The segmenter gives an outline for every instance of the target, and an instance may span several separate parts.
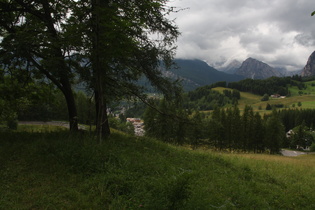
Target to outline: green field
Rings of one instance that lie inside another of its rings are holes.
[[[283,157],[278,155],[236,154],[219,153],[206,150],[193,150],[185,146],[179,147],[166,144],[152,139],[130,136],[115,132],[101,145],[97,144],[93,138],[87,135],[71,135],[66,131],[57,131],[53,128],[44,133],[39,130],[35,132],[2,132],[0,140],[0,205],[1,209],[190,209],[315,209],[315,197],[313,184],[315,180],[315,155],[309,155],[294,157]]]
[[[315,86],[311,86],[313,85],[312,84],[314,85],[315,83],[315,81],[311,81],[307,82],[304,82],[305,86],[306,84],[306,89],[300,90],[295,86],[291,87],[289,87],[289,89],[291,93],[292,96],[295,96],[302,95],[300,94],[301,92],[303,96],[304,95],[310,95],[314,96],[315,94]]]
[[[311,86],[311,84],[315,83],[315,81],[310,81],[312,82],[306,82],[307,88],[304,90],[300,90],[296,87],[290,87],[289,89],[292,95],[292,96],[284,98],[280,98],[276,99],[270,98],[269,101],[261,101],[262,96],[249,93],[245,92],[241,92],[241,98],[238,102],[238,106],[240,110],[244,109],[245,105],[249,105],[253,107],[254,111],[257,111],[263,114],[265,113],[269,113],[272,111],[266,111],[265,109],[268,102],[270,105],[279,104],[283,104],[285,108],[305,108],[303,109],[311,108],[311,109],[315,108],[315,87]],[[224,89],[232,90],[228,88],[217,87],[217,88],[212,89],[218,91],[222,93]],[[301,95],[299,95],[298,91],[302,91],[304,93]],[[298,107],[298,102],[301,102],[302,106]]]

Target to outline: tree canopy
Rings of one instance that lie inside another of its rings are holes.
[[[79,78],[93,91],[96,104],[97,127],[98,135],[109,136],[109,129],[106,108],[111,101],[127,97],[135,96],[145,100],[144,87],[137,85],[136,81],[145,76],[151,84],[168,97],[174,96],[178,87],[162,76],[161,69],[167,69],[171,67],[176,47],[175,43],[179,33],[178,29],[172,20],[167,19],[167,15],[175,11],[174,7],[169,7],[166,0],[150,0],[136,1],[108,0],[104,1],[96,0],[55,0],[51,1],[45,0],[38,1],[32,0],[5,0],[0,3],[0,34],[2,38],[0,46],[1,54],[1,64],[6,68],[19,65],[21,70],[30,70],[32,77],[45,77],[54,83],[64,94],[68,107],[70,126],[73,130],[77,130],[77,110],[74,100],[72,86],[75,80]]]

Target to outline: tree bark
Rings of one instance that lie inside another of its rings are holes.
[[[52,39],[55,44],[51,48],[56,59],[56,60],[60,60],[56,66],[58,72],[57,74],[60,80],[61,87],[60,89],[63,93],[67,104],[69,120],[69,125],[70,131],[78,131],[78,121],[77,110],[74,97],[73,92],[68,73],[70,70],[67,66],[65,62],[65,57],[64,57],[61,49],[62,49],[60,42],[57,30],[55,27],[55,22],[52,16],[51,9],[49,3],[49,1],[45,0],[42,3],[44,12],[43,17],[47,27]]]
[[[104,100],[100,95],[97,90],[95,91],[94,92],[95,97],[96,115],[96,132],[98,137],[101,142],[102,138],[106,138],[110,136],[110,128],[108,120],[107,112],[107,108],[106,103],[102,103],[104,102]]]
[[[70,82],[67,78],[66,78],[61,81],[63,87],[62,90],[64,96],[66,100],[68,111],[69,121],[69,125],[70,131],[74,132],[78,131],[78,123],[77,108],[76,106],[74,97]]]
[[[92,59],[91,57],[92,64],[92,68],[94,79],[94,91],[95,95],[96,113],[96,134],[101,144],[103,138],[109,137],[110,131],[107,113],[107,107],[105,97],[104,86],[103,82],[106,75],[105,69],[101,61],[101,39],[100,41],[101,33],[101,22],[100,18],[101,0],[92,0],[92,7],[93,29],[93,33],[94,35],[92,41]]]

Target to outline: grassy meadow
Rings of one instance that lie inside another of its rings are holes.
[[[306,86],[306,90],[299,90],[296,86],[290,87],[289,88],[290,91],[292,96],[284,98],[270,98],[269,101],[261,101],[262,96],[249,93],[245,92],[240,92],[241,94],[241,98],[238,102],[238,106],[241,111],[244,109],[245,105],[249,105],[253,108],[255,112],[258,112],[262,114],[269,113],[272,111],[265,110],[267,103],[271,105],[279,104],[283,104],[285,108],[297,108],[295,109],[301,108],[306,109],[311,108],[311,109],[315,108],[315,86],[312,86],[313,82],[315,85],[315,81],[310,81],[312,82],[305,82]],[[224,89],[232,90],[228,88],[217,87],[217,88],[212,89],[218,91],[222,93]],[[302,105],[299,107],[297,106],[300,101]],[[303,94],[300,94],[299,91],[303,91]]]
[[[152,139],[130,136],[114,131],[110,138],[100,145],[88,134],[71,135],[66,131],[53,128],[38,128],[34,125],[32,130],[16,132],[0,132],[0,209],[190,209],[315,209],[315,197],[313,184],[315,180],[315,155],[307,155],[296,157],[283,157],[279,155],[251,154],[231,154],[214,152],[202,149],[192,150],[187,146],[174,146]]]

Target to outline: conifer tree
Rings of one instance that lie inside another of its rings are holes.
[[[232,144],[231,144],[233,148],[241,149],[241,148],[243,144],[243,139],[241,135],[241,124],[240,111],[238,107],[236,106],[234,106],[232,111],[231,122],[231,134]]]
[[[151,107],[147,107],[145,111],[143,119],[144,121],[144,125],[145,135],[151,137],[155,137],[157,130],[157,124],[156,120],[158,112],[152,108]]]
[[[216,147],[220,149],[221,150],[225,147],[224,142],[224,129],[222,124],[221,111],[219,107],[216,107],[212,113],[211,118],[208,123],[209,135],[210,141],[212,141]]]
[[[254,150],[254,152],[263,152],[264,150],[264,135],[266,135],[265,127],[264,127],[262,119],[259,113],[257,111],[255,115],[254,114],[253,128],[253,132],[252,139],[251,143]]]
[[[274,154],[279,152],[282,144],[285,137],[285,132],[284,127],[275,109],[273,111],[270,117],[267,119],[266,124],[266,129],[265,134],[264,145],[269,149],[271,154]]]
[[[199,110],[195,111],[190,121],[191,126],[190,131],[190,135],[189,136],[190,142],[194,149],[198,146],[199,141],[203,136],[203,134],[204,130],[201,116]]]

